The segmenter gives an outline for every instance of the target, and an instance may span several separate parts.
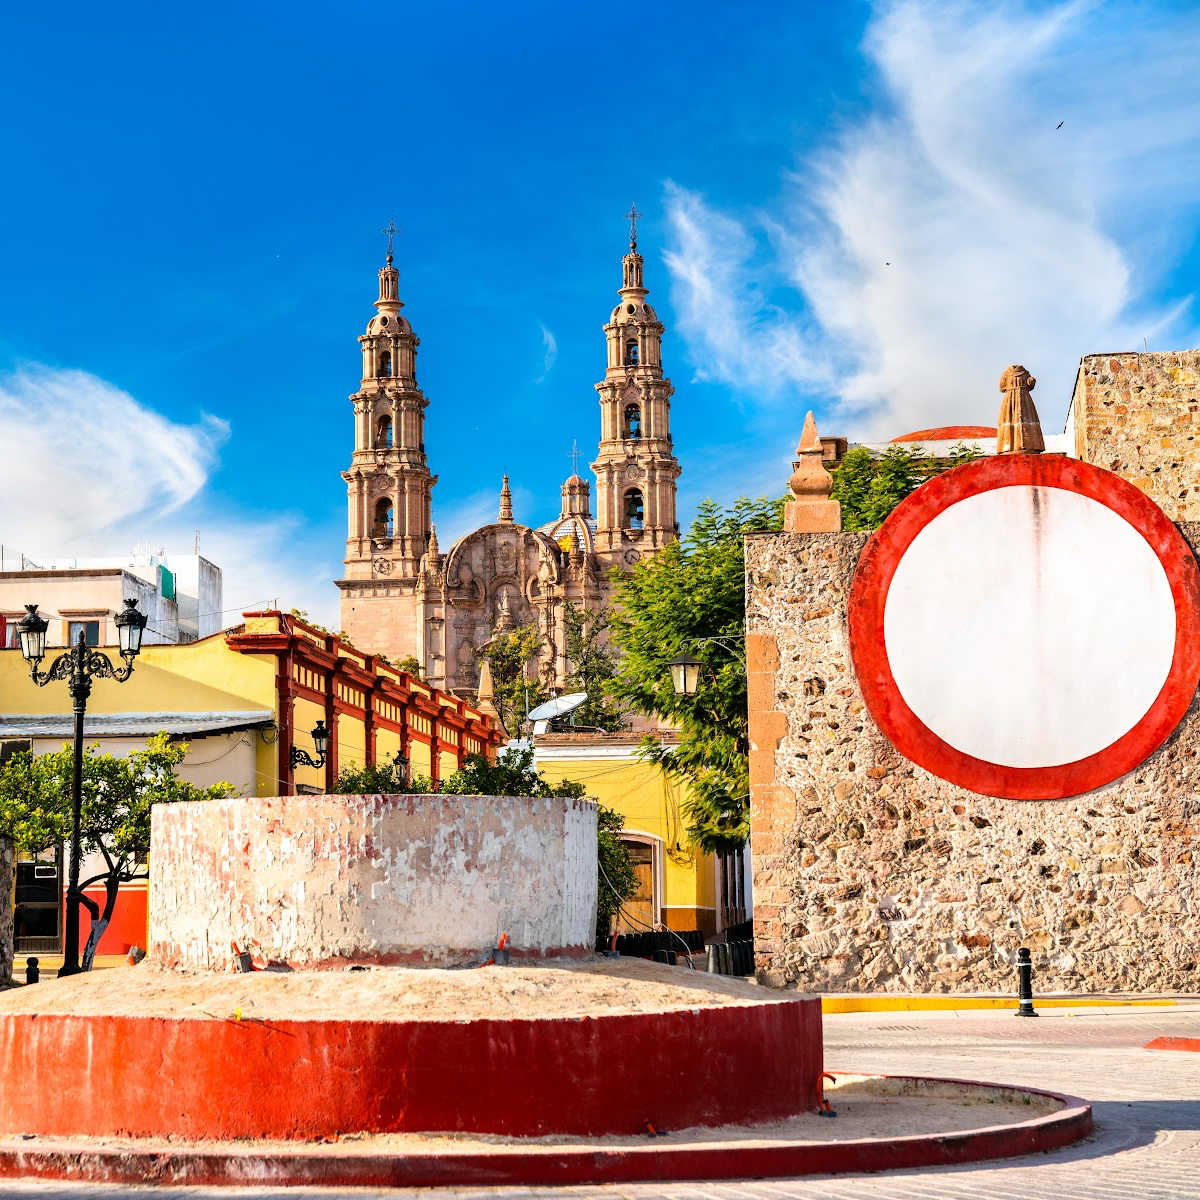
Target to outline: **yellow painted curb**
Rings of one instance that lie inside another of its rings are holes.
[[[933,996],[903,995],[849,996],[825,995],[822,999],[822,1014],[866,1012],[965,1010],[970,1009],[1015,1009],[1019,1006],[1016,998],[1002,997],[939,995]],[[1116,1007],[1121,1006],[1174,1006],[1177,1002],[1172,999],[1124,999],[1089,997],[1067,998],[1058,997],[1042,999],[1034,996],[1034,1008]]]

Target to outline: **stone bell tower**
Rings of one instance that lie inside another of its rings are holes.
[[[419,341],[400,309],[404,306],[398,297],[398,270],[393,266],[392,239],[396,230],[389,224],[386,264],[378,273],[379,292],[374,315],[359,340],[362,356],[362,377],[359,390],[350,397],[354,414],[354,443],[350,468],[343,474],[348,494],[348,531],[344,578],[340,580],[342,627],[361,648],[393,655],[420,654],[422,639],[414,624],[416,607],[411,603],[422,558],[428,548],[431,526],[431,491],[438,478],[429,472],[424,445],[424,411],[429,404],[416,383],[415,362]]]
[[[662,372],[661,343],[664,327],[646,301],[647,290],[643,284],[643,258],[637,251],[637,208],[633,206],[627,216],[631,223],[629,251],[623,258],[623,285],[619,290],[620,301],[604,328],[607,341],[607,366],[603,380],[597,384],[601,411],[601,434],[597,458],[590,466],[597,476],[596,554],[603,567],[629,567],[677,538],[676,481],[681,469],[674,455],[670,427],[670,399],[674,388]]]

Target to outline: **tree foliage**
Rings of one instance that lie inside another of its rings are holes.
[[[684,808],[690,838],[706,851],[717,853],[742,847],[748,836],[748,730],[744,652],[744,534],[781,528],[783,500],[742,498],[724,512],[712,501],[703,502],[687,535],[636,566],[618,587],[613,619],[613,639],[622,655],[613,692],[643,714],[663,716],[679,729],[679,745],[667,748],[653,739],[643,740],[640,754],[689,786]],[[693,698],[674,694],[668,663],[685,650],[703,663],[699,690]]]
[[[170,741],[166,733],[158,733],[142,748],[122,758],[100,753],[97,746],[86,747],[83,755],[80,855],[99,854],[106,870],[81,882],[81,888],[103,883],[106,895],[103,910],[90,896],[81,898],[92,919],[92,931],[83,954],[84,970],[90,969],[98,942],[110,920],[121,883],[147,877],[146,865],[150,847],[151,809],[154,804],[221,798],[234,792],[226,782],[203,789],[178,778],[174,770],[186,757],[188,744]],[[25,851],[37,852],[68,841],[71,833],[72,749],[68,744],[60,751],[35,756],[27,751],[13,755],[0,771],[0,829]]]
[[[546,781],[534,767],[532,747],[512,747],[501,752],[494,764],[481,755],[468,755],[460,769],[442,784],[441,791],[449,794],[585,798],[586,786],[579,781],[563,780],[552,784]],[[624,826],[624,819],[621,813],[598,804],[598,866],[597,931],[607,930],[611,918],[637,890],[638,882],[629,853],[619,835]]]
[[[524,722],[527,712],[550,695],[544,683],[529,666],[535,664],[542,645],[541,636],[535,624],[529,624],[495,635],[476,655],[490,663],[493,678],[494,700],[505,728],[514,734]]]
[[[333,789],[335,794],[364,795],[420,794],[430,794],[434,789],[431,779],[426,776],[407,777],[407,768],[399,765],[392,759],[370,765],[356,764],[348,765],[340,769]]]
[[[584,610],[568,600],[564,608],[565,647],[569,670],[567,682],[569,692],[587,692],[588,701],[573,713],[573,723],[612,732],[625,728],[628,720],[628,709],[612,693],[617,670],[616,655],[609,641],[611,617],[607,610],[593,611]]]
[[[898,504],[929,478],[978,458],[981,453],[974,447],[960,441],[951,447],[946,459],[935,458],[918,448],[894,443],[878,459],[865,447],[856,447],[848,451],[834,473],[833,497],[841,503],[843,529],[855,531],[872,530],[881,526]]]

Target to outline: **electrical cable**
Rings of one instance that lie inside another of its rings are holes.
[[[665,932],[676,939],[683,947],[690,969],[695,970],[695,965],[692,959],[692,953],[686,942],[675,932],[661,922],[657,922],[649,926],[633,917],[624,907],[623,899],[607,875],[602,863],[597,863],[601,875],[617,901],[617,911],[625,916],[631,923],[638,924],[652,932]]]

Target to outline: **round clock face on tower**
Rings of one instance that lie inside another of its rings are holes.
[[[625,551],[623,556],[625,563],[632,566],[639,562],[642,554],[636,549],[630,549]]]
[[[383,557],[376,557],[373,562],[373,570],[376,575],[386,575],[390,574],[392,567],[391,561]]]

